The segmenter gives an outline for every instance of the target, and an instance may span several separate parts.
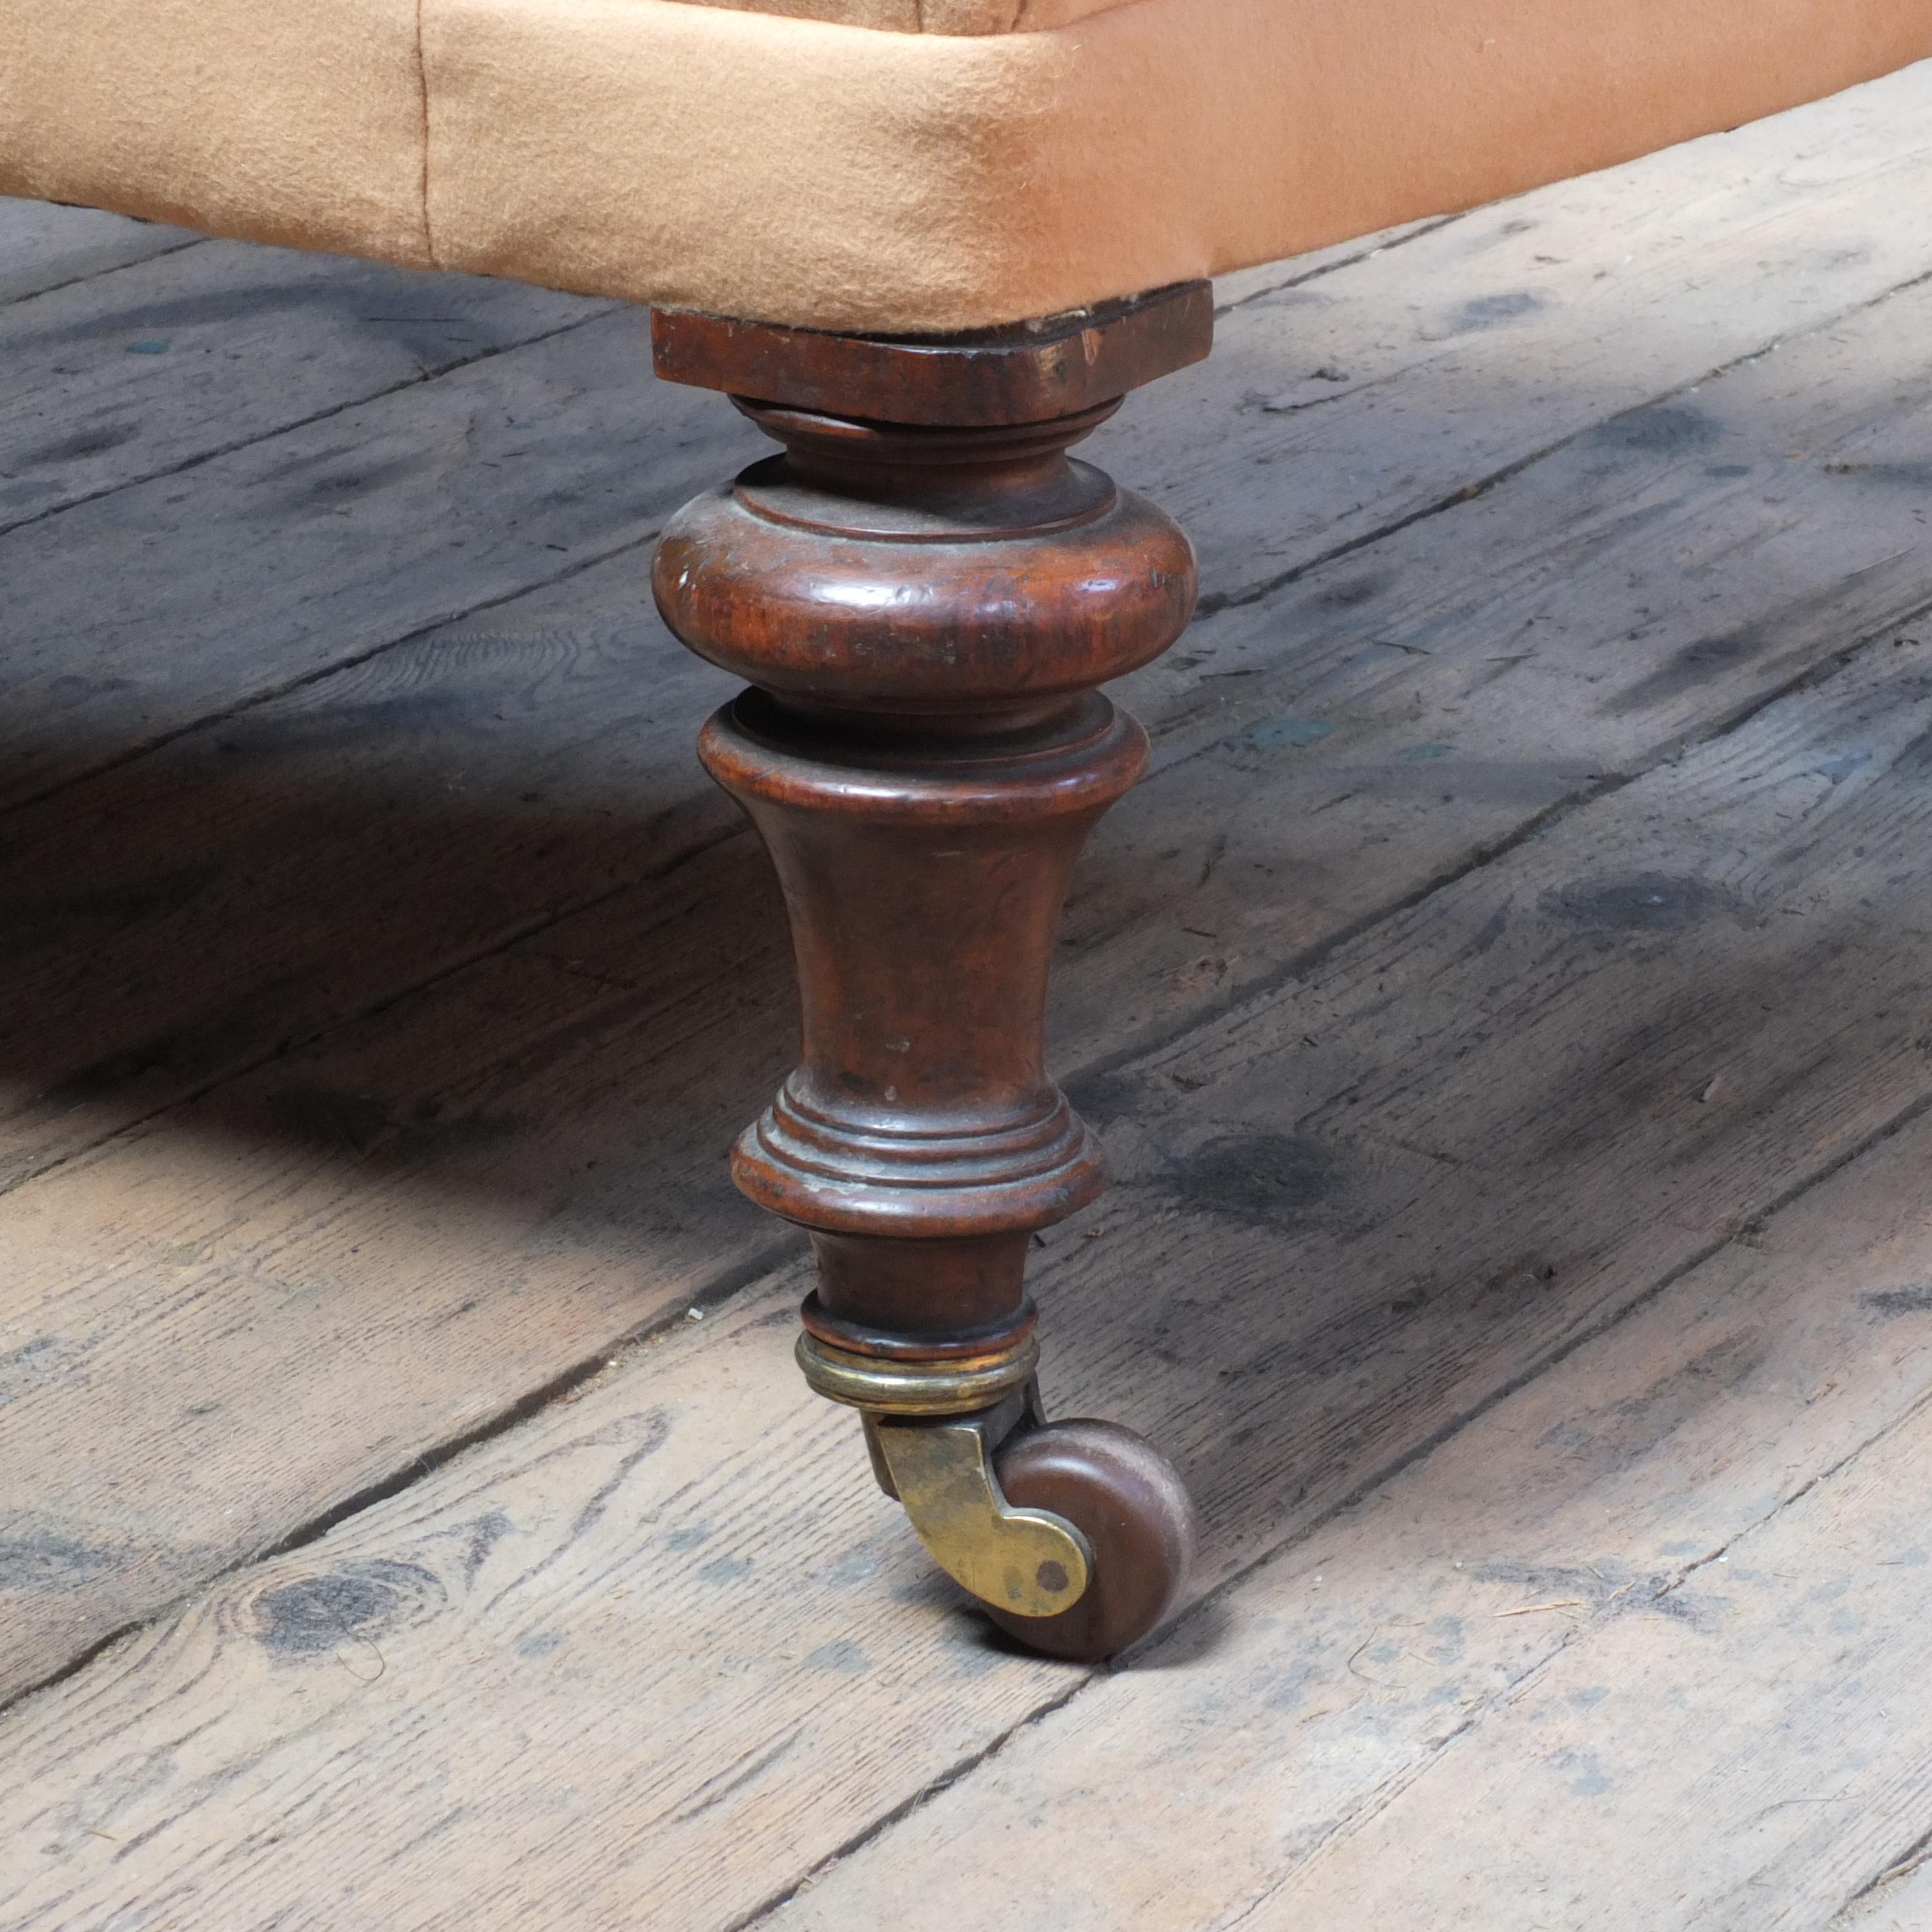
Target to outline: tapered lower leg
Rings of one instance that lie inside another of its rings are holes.
[[[754,691],[715,716],[700,740],[704,763],[753,818],[776,865],[794,928],[804,1020],[802,1062],[736,1152],[735,1176],[753,1200],[820,1233],[824,1301],[830,1312],[907,1331],[994,1319],[1018,1304],[1025,1234],[1084,1205],[1103,1184],[1100,1151],[1044,1069],[1042,1038],[1048,970],[1073,860],[1094,822],[1139,774],[1147,754],[1143,734],[1096,694],[1071,700],[1048,718],[1004,733],[889,743],[865,730],[800,713]],[[917,1287],[879,1243],[899,1236],[922,1242]]]

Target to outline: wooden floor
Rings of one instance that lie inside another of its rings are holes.
[[[1126,694],[1156,736],[1154,774],[1100,830],[1069,913],[1056,1004],[1057,1062],[1114,1154],[1116,1190],[1038,1252],[1051,1406],[1128,1421],[1174,1453],[1210,1526],[1184,1614],[1111,1671],[1051,1665],[994,1642],[872,1487],[850,1420],[807,1395],[789,1360],[799,1244],[732,1194],[722,1154],[786,1065],[792,997],[775,896],[756,849],[688,752],[724,680],[679,652],[648,609],[649,546],[668,512],[759,448],[717,398],[653,384],[638,314],[535,290],[290,256],[72,211],[0,202],[0,1916],[8,1932],[495,1932],[496,1928],[1121,1932],[1932,1928],[1932,67],[1627,169],[1230,281],[1216,358],[1136,398],[1096,453],[1189,524],[1203,556],[1202,617]]]

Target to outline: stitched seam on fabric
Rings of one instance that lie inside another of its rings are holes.
[[[423,245],[430,267],[440,268],[431,230],[429,198],[430,115],[424,34],[424,10],[427,0],[416,0],[415,49],[421,113],[421,161],[419,192]]]

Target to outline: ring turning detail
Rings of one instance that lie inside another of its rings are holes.
[[[1090,830],[1145,766],[1145,734],[1096,689],[1167,649],[1192,614],[1196,571],[1186,538],[1162,513],[1066,453],[1117,408],[1121,389],[1205,354],[1212,317],[1205,284],[1190,284],[1114,308],[1081,328],[1010,329],[962,339],[872,343],[682,316],[659,319],[660,370],[725,392],[783,450],[687,506],[664,532],[653,573],[658,608],[684,643],[748,682],[700,734],[701,760],[756,825],[776,868],[791,924],[801,993],[800,1064],[734,1152],[734,1178],[753,1201],[809,1231],[819,1270],[797,1355],[814,1389],[860,1412],[874,1471],[938,1564],[1021,1641],[1070,1658],[1107,1656],[1148,1634],[1180,1591],[1196,1534],[1191,1504],[1166,1460],[1132,1432],[1101,1422],[1046,1422],[1034,1381],[1040,1352],[1024,1271],[1034,1234],[1094,1199],[1106,1181],[1100,1147],[1045,1070],[1042,1034],[1048,975],[1071,870]]]

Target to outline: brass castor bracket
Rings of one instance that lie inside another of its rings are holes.
[[[994,1465],[998,1451],[1016,1432],[1045,1426],[1034,1376],[1039,1348],[1031,1334],[1000,1354],[962,1360],[903,1361],[862,1356],[836,1348],[806,1333],[798,1341],[799,1362],[817,1392],[860,1410],[874,1470],[883,1491],[898,1501],[934,1561],[974,1597],[1012,1616],[1041,1618],[1071,1610],[1084,1595],[1094,1572],[1094,1552],[1087,1537],[1072,1522],[1049,1510],[1013,1507],[1004,1494]]]

